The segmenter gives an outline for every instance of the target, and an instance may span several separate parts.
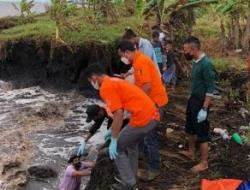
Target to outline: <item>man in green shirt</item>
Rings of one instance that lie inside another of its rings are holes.
[[[206,170],[208,167],[208,151],[209,131],[208,113],[211,100],[213,96],[213,92],[215,88],[215,75],[212,63],[208,58],[201,50],[201,45],[199,39],[195,37],[190,37],[184,41],[184,52],[185,56],[188,61],[193,61],[192,66],[191,92],[191,95],[188,101],[187,107],[185,131],[189,136],[189,150],[181,152],[188,157],[193,160],[195,159],[195,140],[200,144],[201,162],[192,168],[192,172],[197,173]]]

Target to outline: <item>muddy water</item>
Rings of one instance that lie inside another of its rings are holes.
[[[0,152],[0,190],[12,190],[16,189],[37,190],[52,190],[57,188],[60,179],[67,164],[67,160],[70,153],[74,152],[82,138],[87,132],[92,123],[85,123],[86,116],[85,112],[86,106],[95,102],[97,100],[87,99],[74,92],[62,93],[55,93],[49,92],[37,86],[23,89],[12,89],[11,84],[0,81]],[[103,144],[103,139],[102,134],[106,127],[102,127],[100,131],[91,139],[87,145],[87,149],[88,155],[84,159],[95,159],[97,154],[98,148]],[[83,179],[82,188],[83,189],[89,178]]]

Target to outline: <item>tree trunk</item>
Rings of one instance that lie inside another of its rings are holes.
[[[234,36],[235,42],[234,41],[235,44],[235,48],[238,49],[240,48],[240,18],[238,12],[235,16],[235,38]]]
[[[226,53],[225,52],[226,46],[226,40],[225,29],[223,21],[221,19],[220,30],[221,28],[220,38],[222,49],[222,54]]]
[[[243,47],[243,48],[245,52],[249,52],[250,50],[250,12],[248,12],[246,24],[246,28],[245,30],[243,44],[242,43]],[[249,8],[250,10],[250,1],[248,6]]]

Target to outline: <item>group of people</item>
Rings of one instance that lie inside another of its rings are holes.
[[[60,186],[60,190],[79,190],[80,176],[84,176],[89,175],[94,164],[93,162],[80,162],[79,158],[84,152],[86,144],[89,140],[101,126],[106,117],[108,120],[107,130],[104,136],[105,141],[109,143],[108,149],[110,160],[114,160],[118,172],[115,178],[117,183],[111,184],[110,188],[114,190],[138,190],[136,178],[146,181],[151,181],[160,175],[160,158],[157,129],[158,131],[160,121],[166,117],[166,109],[168,102],[168,97],[165,83],[168,78],[168,85],[173,81],[174,86],[176,81],[175,75],[174,56],[171,48],[172,44],[171,41],[164,40],[163,34],[158,30],[152,31],[152,43],[148,40],[137,36],[131,29],[127,29],[117,47],[117,52],[122,62],[127,65],[132,65],[131,69],[118,77],[108,76],[101,64],[90,64],[85,71],[85,75],[94,88],[98,90],[101,98],[106,106],[92,105],[88,106],[86,112],[88,116],[87,122],[94,121],[93,127],[91,127],[87,136],[80,144],[77,154],[72,157],[69,161],[70,165],[67,168]],[[209,130],[208,114],[210,104],[215,86],[215,75],[211,61],[208,58],[201,50],[201,45],[199,39],[191,36],[184,41],[184,54],[187,60],[193,62],[192,70],[191,91],[187,106],[186,121],[186,132],[189,136],[189,150],[181,152],[186,157],[193,160],[195,159],[195,143],[199,141],[200,145],[201,161],[190,170],[195,173],[208,169],[208,152]],[[138,158],[139,152],[143,152],[149,169],[138,172]]]

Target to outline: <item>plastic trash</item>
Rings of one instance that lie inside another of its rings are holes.
[[[231,139],[236,143],[242,145],[243,143],[241,136],[237,133],[235,133],[233,134]]]
[[[230,137],[226,129],[216,128],[214,128],[214,133],[220,134],[223,140],[229,140],[230,138]]]

